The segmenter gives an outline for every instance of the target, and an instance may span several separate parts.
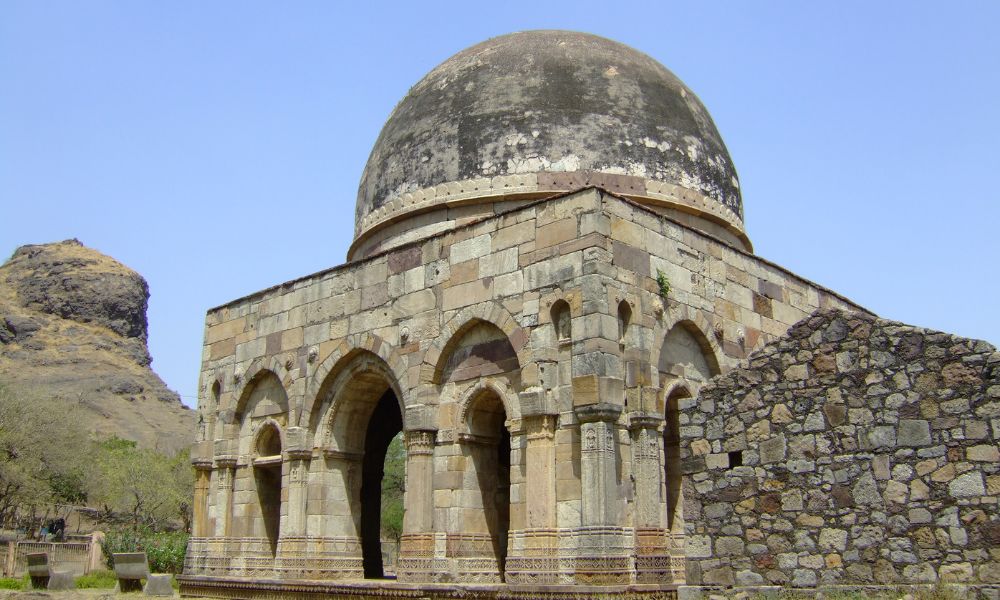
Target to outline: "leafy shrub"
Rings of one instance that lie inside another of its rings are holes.
[[[109,589],[114,588],[117,583],[116,577],[113,571],[105,570],[97,570],[81,576],[76,579],[76,587],[79,589]]]
[[[161,573],[172,573],[177,574],[182,572],[189,534],[182,532],[165,532],[156,534],[147,539],[145,548],[152,572]]]
[[[182,571],[188,538],[188,534],[181,532],[154,532],[146,530],[123,529],[107,533],[102,544],[102,551],[106,562],[110,569],[114,569],[113,554],[129,552],[145,552],[148,560],[150,571],[156,573],[178,573]]]

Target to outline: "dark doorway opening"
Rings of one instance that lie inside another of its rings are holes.
[[[481,496],[487,531],[490,537],[501,581],[504,581],[510,518],[510,486],[511,438],[505,424],[506,416],[501,400],[495,393],[487,392],[475,400],[470,415],[469,426],[474,442],[471,452]]]
[[[682,388],[677,388],[668,398],[665,405],[664,450],[664,461],[667,508],[667,528],[673,530],[675,521],[680,515],[681,476],[680,467],[679,406],[678,401],[691,395]]]
[[[272,556],[276,555],[279,535],[281,496],[281,468],[280,464],[262,465],[254,466],[254,475],[265,535],[269,542]]]
[[[382,555],[381,528],[382,483],[386,453],[390,443],[402,429],[402,419],[397,398],[390,388],[381,396],[370,417],[366,431],[362,469],[361,500],[361,537],[364,577],[368,579],[376,579],[385,577]]]

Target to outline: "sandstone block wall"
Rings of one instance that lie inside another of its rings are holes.
[[[790,329],[789,336],[766,345],[749,357],[748,364],[710,382],[681,412],[682,468],[686,476],[684,513],[687,530],[688,585],[811,587],[830,584],[1000,583],[1000,354],[989,344],[857,314],[828,310],[813,314]]]
[[[683,577],[683,520],[677,512],[676,426],[664,435],[669,399],[696,394],[699,385],[820,306],[859,307],[786,271],[631,202],[593,188],[492,215],[479,206],[454,207],[462,222],[452,230],[239,299],[209,312],[206,323],[199,409],[206,425],[191,456],[199,471],[193,539],[185,572],[193,576],[321,580],[363,577],[364,479],[368,430],[387,392],[397,406],[407,448],[406,510],[397,581],[524,585],[667,585]],[[272,427],[281,443],[280,457],[263,447],[261,432]],[[665,299],[656,279],[662,276],[671,286]]]

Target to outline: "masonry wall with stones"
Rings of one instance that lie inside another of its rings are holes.
[[[208,312],[198,407],[204,426],[192,456],[197,471],[194,532],[185,566],[184,593],[221,595],[260,579],[297,582],[353,581],[380,572],[366,548],[370,541],[366,482],[381,440],[402,428],[407,450],[404,532],[397,572],[399,582],[522,586],[557,585],[647,586],[646,591],[666,588],[684,579],[684,533],[679,470],[682,406],[707,379],[734,366],[753,349],[784,334],[790,325],[822,306],[862,310],[842,298],[765,261],[613,194],[591,188],[484,217],[476,206],[449,231],[254,294]]]
[[[687,582],[695,586],[760,586],[885,585],[956,582],[996,588],[1000,581],[1000,353],[986,343],[865,316],[826,309],[800,321],[783,337],[751,354],[747,364],[703,386],[697,399],[684,400],[681,409],[681,462],[685,477],[684,515],[687,531]]]

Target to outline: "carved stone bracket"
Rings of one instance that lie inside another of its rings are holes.
[[[664,420],[662,416],[653,413],[637,412],[628,414],[628,430],[633,431],[644,429],[659,429]]]
[[[237,464],[237,457],[232,455],[221,455],[215,457],[215,463],[217,468],[222,469],[234,469]]]
[[[527,440],[541,439],[550,440],[554,438],[557,421],[557,415],[543,414],[524,419],[527,431]]]
[[[408,430],[405,434],[406,451],[408,455],[432,455],[435,442],[436,430]]]

